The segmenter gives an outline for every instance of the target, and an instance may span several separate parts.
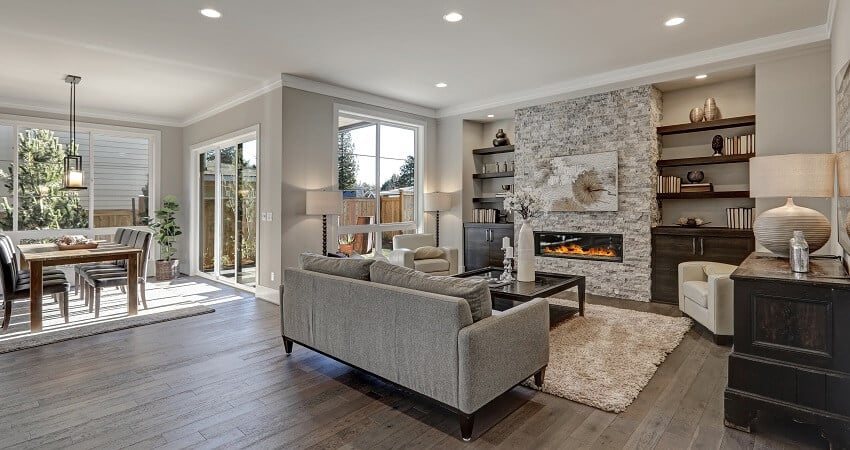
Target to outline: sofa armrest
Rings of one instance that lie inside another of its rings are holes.
[[[449,271],[448,275],[454,275],[458,273],[458,249],[453,247],[440,247],[445,253],[446,258],[450,264]]]
[[[458,377],[458,409],[465,413],[473,413],[481,407],[526,379],[548,364],[549,356],[549,304],[545,299],[538,298],[493,316],[481,320],[460,330],[458,337],[459,372]]]
[[[391,252],[388,259],[391,264],[397,265],[413,269],[415,268],[414,263],[414,251],[409,249],[398,249]]]

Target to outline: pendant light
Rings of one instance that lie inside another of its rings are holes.
[[[69,143],[63,163],[64,174],[63,178],[64,190],[83,190],[87,189],[84,185],[82,157],[77,154],[76,131],[76,86],[81,81],[81,77],[74,75],[66,75],[65,82],[70,84],[70,98],[69,131]]]

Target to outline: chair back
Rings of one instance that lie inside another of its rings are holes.
[[[15,256],[9,245],[11,240],[3,234],[0,240],[0,278],[2,278],[2,294],[6,297],[11,297],[16,290],[18,282],[18,273],[15,267]]]
[[[15,277],[17,280],[17,275],[21,272],[20,268],[17,248],[12,239],[7,235],[0,235],[0,245],[5,246],[10,253],[13,267],[16,276]]]
[[[126,228],[117,228],[112,240],[113,243],[121,243],[124,234],[130,230]]]
[[[435,239],[433,234],[401,234],[393,237],[393,250],[405,249],[414,250],[422,247],[431,246],[435,246]]]
[[[151,232],[143,231],[139,231],[139,236],[136,240],[136,245],[133,247],[143,249],[140,258],[139,276],[142,280],[147,278],[148,264],[147,265],[150,250],[153,238]]]

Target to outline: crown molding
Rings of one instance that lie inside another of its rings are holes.
[[[186,127],[193,124],[210,117],[270,92],[282,86],[282,80],[278,79],[274,79],[266,82],[260,87],[252,91],[243,94],[222,103],[207,110],[189,117],[181,123],[180,127]]]
[[[182,127],[182,122],[178,120],[154,116],[131,114],[108,111],[87,109],[77,109],[77,116],[83,119],[96,119],[137,124],[151,125],[173,127]],[[61,106],[49,104],[43,104],[21,103],[15,100],[0,99],[0,108],[15,110],[15,114],[22,115],[29,115],[26,113],[42,113],[55,114],[67,116],[68,110],[66,106]]]
[[[831,39],[832,34],[832,30],[838,2],[837,0],[830,0],[828,6],[826,23],[825,25],[826,27],[827,37]]]
[[[552,101],[574,94],[601,88],[607,86],[637,81],[646,82],[662,81],[661,77],[700,67],[727,64],[746,58],[746,63],[755,63],[754,57],[776,57],[777,52],[796,51],[806,46],[821,45],[828,42],[829,36],[826,24],[769,36],[752,40],[624,68],[582,77],[533,89],[516,92],[439,109],[437,113],[439,118],[449,117],[517,105],[521,106]]]
[[[320,94],[388,109],[431,118],[437,118],[437,112],[435,109],[409,103],[365,92],[330,84],[307,79],[287,74],[282,74],[281,78],[283,86]]]

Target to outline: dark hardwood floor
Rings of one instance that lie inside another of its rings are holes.
[[[696,448],[825,448],[825,441],[809,426],[768,417],[758,419],[757,433],[747,434],[724,428],[722,399],[729,348],[715,346],[700,328],[691,330],[627,411],[618,415],[519,387],[487,406],[476,424],[476,440],[470,444],[460,441],[456,417],[437,406],[296,345],[293,355],[286,357],[280,336],[278,307],[235,292],[244,299],[215,305],[217,313],[63,342],[0,356],[0,445],[4,448],[218,448],[607,448],[673,449]],[[588,297],[589,302],[677,315],[676,307]]]

